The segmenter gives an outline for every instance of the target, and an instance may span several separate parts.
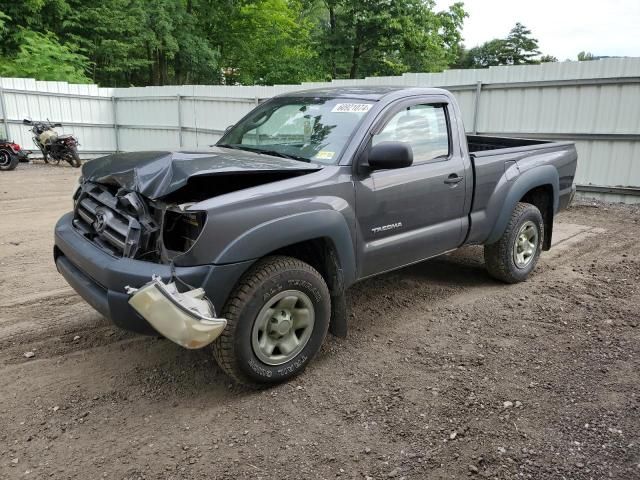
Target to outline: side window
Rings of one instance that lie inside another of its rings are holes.
[[[449,153],[449,135],[444,105],[421,104],[408,107],[397,113],[392,117],[381,132],[373,137],[372,145],[386,141],[398,141],[407,143],[412,147],[414,158],[414,164],[424,163],[439,157],[447,157]]]

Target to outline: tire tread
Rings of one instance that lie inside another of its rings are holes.
[[[328,296],[328,288],[322,276],[310,265],[293,257],[279,255],[266,257],[255,263],[243,276],[228,299],[222,311],[222,317],[227,319],[227,325],[220,336],[212,344],[214,357],[221,369],[237,383],[252,386],[256,386],[255,382],[249,378],[239,369],[234,346],[235,333],[240,313],[243,307],[251,298],[260,285],[270,277],[278,273],[289,270],[303,270],[317,277],[325,289],[324,293]]]
[[[520,222],[522,216],[528,211],[533,209],[537,212],[541,219],[540,213],[536,206],[528,203],[519,202],[514,209],[506,228],[503,234],[497,242],[490,244],[484,246],[484,255],[486,267],[489,275],[498,280],[508,283],[517,283],[524,280],[514,275],[510,267],[511,257],[511,234]],[[539,242],[542,243],[544,236],[544,226],[542,222],[539,222],[540,237]],[[534,261],[534,269],[537,262],[537,257]],[[540,251],[539,246],[537,254],[539,257]]]

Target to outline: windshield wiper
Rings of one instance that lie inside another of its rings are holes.
[[[284,153],[275,150],[253,149],[248,150],[254,151],[261,154],[271,155],[294,160],[303,161],[309,163],[312,161],[305,157]]]
[[[289,154],[274,150],[263,149],[259,148],[254,148],[242,145],[228,144],[218,144],[215,146],[226,148],[242,150],[249,151],[257,153],[295,160],[302,161],[309,163],[312,161],[305,157]]]
[[[213,146],[227,148],[231,149],[246,150],[246,149],[238,145],[226,144],[213,144],[215,145],[210,145]]]

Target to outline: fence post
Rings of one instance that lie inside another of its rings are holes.
[[[474,101],[474,105],[473,128],[473,134],[477,136],[478,119],[479,115],[480,103],[480,97],[482,89],[482,84],[481,80],[476,82],[476,87]]]
[[[4,94],[2,86],[0,86],[0,106],[2,110],[2,117],[5,129],[5,138],[10,141],[9,135],[7,114],[5,101]]]
[[[182,148],[183,146],[183,132],[182,113],[181,96],[179,93],[176,97],[177,101],[178,126],[179,138],[179,147]]]
[[[115,150],[117,154],[120,151],[119,144],[119,127],[117,117],[117,97],[113,96],[111,97],[112,103],[112,109],[114,129],[115,145]]]

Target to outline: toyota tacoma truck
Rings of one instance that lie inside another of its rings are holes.
[[[151,151],[114,154],[85,163],[73,200],[74,208],[56,224],[54,256],[58,271],[91,306],[120,327],[137,332],[163,335],[188,349],[209,346],[221,368],[239,383],[258,386],[281,382],[301,372],[319,350],[328,331],[340,337],[348,332],[345,291],[358,281],[450,252],[465,245],[483,245],[488,274],[505,283],[523,282],[534,269],[542,251],[550,249],[555,215],[572,201],[577,158],[574,143],[466,135],[457,101],[450,92],[435,88],[366,87],[318,89],[285,94],[266,100],[225,132],[216,145],[205,151]]]

